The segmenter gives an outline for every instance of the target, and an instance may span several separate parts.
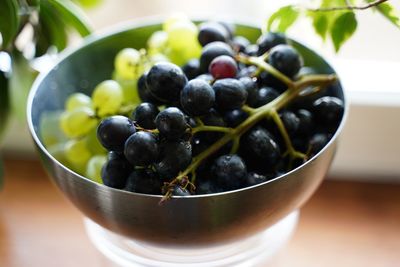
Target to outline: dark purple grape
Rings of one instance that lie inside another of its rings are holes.
[[[217,57],[213,59],[209,66],[209,73],[216,79],[229,78],[233,78],[235,77],[238,70],[238,67],[236,62],[232,57],[223,55]]]
[[[187,82],[187,78],[183,72],[181,68],[174,64],[167,62],[159,62],[152,66],[146,77],[146,83],[147,87],[151,94],[161,101],[172,104],[179,102],[180,93],[182,89],[183,89]]]
[[[273,75],[267,72],[261,72],[257,80],[260,86],[261,87],[266,86],[271,87],[278,91],[279,93],[283,93],[287,88],[287,85],[279,79],[277,78]]]
[[[150,169],[135,169],[128,177],[126,185],[125,190],[132,192],[140,193],[145,194],[160,195],[163,184],[161,180],[155,172]]]
[[[248,105],[250,101],[255,98],[258,91],[258,86],[256,80],[256,78],[253,78],[246,76],[245,77],[241,77],[239,80],[243,85],[245,89],[247,92],[247,97],[246,102]]]
[[[274,166],[280,158],[280,147],[271,133],[263,127],[257,126],[251,130],[242,137],[241,144],[241,149],[246,159],[263,162],[266,168]]]
[[[97,137],[99,141],[103,147],[110,151],[123,152],[125,142],[130,136],[136,132],[135,126],[132,121],[128,118],[120,115],[116,115],[103,119],[99,125],[97,129]]]
[[[251,79],[253,78],[251,76],[256,72],[257,68],[257,67],[253,65],[249,66],[246,66],[240,69],[239,70],[238,75],[237,73],[237,78],[243,79],[241,78],[247,78]]]
[[[151,103],[145,102],[144,102],[137,106],[132,115],[133,118],[140,127],[147,129],[155,129],[156,127],[155,123],[155,119],[159,112],[159,111],[158,107]]]
[[[207,71],[212,60],[217,57],[223,55],[234,57],[234,53],[231,47],[227,44],[223,42],[217,41],[216,42],[212,42],[208,44],[204,47],[203,48],[200,59],[200,68],[201,72],[205,72]]]
[[[153,163],[157,160],[159,152],[157,139],[154,134],[147,132],[143,131],[139,131],[130,136],[125,143],[124,154],[127,160],[132,164],[136,166],[147,166]]]
[[[257,55],[260,56],[262,55],[268,51],[272,48],[280,44],[286,44],[287,42],[285,35],[281,33],[268,32],[260,36],[257,42],[259,49],[258,47]]]
[[[226,190],[233,190],[242,187],[245,181],[247,175],[247,171],[246,166],[242,158],[235,154],[225,155],[221,156],[215,160],[213,167],[213,172],[215,176],[216,182],[221,187]]]
[[[213,90],[214,88],[216,98],[216,102],[219,108],[225,110],[230,110],[234,109],[239,108],[246,102],[247,96],[247,92],[242,84],[239,80],[228,78],[225,79],[217,80],[213,85]]]
[[[309,134],[314,130],[315,124],[314,126],[313,116],[311,112],[305,109],[300,109],[295,112],[295,113],[298,118],[299,118],[300,122],[297,132],[299,135],[304,136],[309,136]]]
[[[336,97],[330,96],[324,96],[314,101],[313,105],[313,109],[316,119],[323,125],[329,126],[330,128],[335,129],[339,123],[343,115],[344,109],[344,104],[342,100]]]
[[[255,108],[260,107],[272,101],[279,96],[279,95],[278,91],[271,87],[270,87],[265,86],[257,90],[248,96],[247,102],[249,106]]]
[[[315,133],[311,138],[309,142],[309,148],[308,150],[309,156],[313,156],[317,154],[318,152],[322,150],[329,141],[329,137],[327,134],[323,133]]]
[[[284,44],[280,44],[272,48],[269,55],[268,60],[271,65],[278,70],[289,77],[294,77],[298,73],[300,69],[303,65],[303,60],[299,53],[293,47]]]
[[[263,175],[253,172],[249,172],[246,178],[246,186],[252,186],[266,181],[269,179],[264,175]]]
[[[157,128],[162,136],[165,136],[167,139],[176,140],[178,139],[184,134],[187,127],[185,116],[181,110],[175,107],[169,107],[162,111],[158,114],[155,120]]]
[[[216,110],[213,107],[207,114],[201,117],[201,121],[205,124],[203,125],[212,126],[226,127],[226,124],[224,120],[222,115]],[[218,140],[223,134],[224,133],[216,132],[201,132],[194,135],[199,137],[205,142],[209,142],[207,143],[211,144]]]
[[[236,29],[235,24],[234,24],[230,22],[224,21],[219,21],[216,23],[219,23],[221,25],[227,30],[228,34],[228,39],[232,39],[234,35]]]
[[[215,93],[212,87],[208,83],[203,80],[199,79],[193,79],[187,83],[187,84],[183,89],[181,93],[180,101],[183,108],[189,115],[196,116],[200,116],[208,113],[209,109],[214,105],[215,101]]]
[[[196,186],[196,194],[200,195],[205,194],[211,194],[221,192],[224,190],[214,183],[213,180],[209,179],[211,180],[199,180]]]
[[[214,79],[211,74],[207,73],[203,74],[202,74],[196,77],[195,79],[199,79],[203,80],[208,83],[211,84]]]
[[[232,45],[235,51],[239,52],[244,53],[247,46],[248,47],[250,45],[250,41],[246,38],[242,36],[235,36],[232,41]]]
[[[247,113],[240,109],[235,109],[230,111],[229,111],[224,114],[224,119],[228,127],[234,128],[236,127],[248,118],[249,115]]]
[[[191,140],[192,152],[193,157],[197,156],[199,154],[205,150],[209,147],[209,143],[203,138],[197,134],[198,135],[194,135]]]
[[[280,115],[281,119],[285,128],[289,135],[290,136],[294,136],[296,133],[300,125],[300,120],[296,115],[296,114],[291,111],[287,110],[285,110],[280,113]]]
[[[104,185],[114,188],[121,189],[125,187],[127,179],[129,175],[133,168],[127,160],[122,156],[114,152],[110,152],[109,157],[107,161],[103,166],[101,172],[101,177]]]
[[[254,44],[247,46],[244,51],[244,55],[245,54],[249,56],[257,56],[258,51],[259,49],[258,45]]]
[[[192,157],[192,151],[190,143],[183,141],[177,142],[166,142],[161,144],[160,160],[155,164],[155,168],[157,172],[161,178],[169,180],[174,178],[179,172],[183,170],[191,163]]]
[[[200,63],[198,59],[190,59],[186,64],[182,66],[182,69],[188,79],[189,80],[193,79],[199,75],[200,75]]]
[[[222,25],[218,23],[214,22],[204,22],[206,23],[202,23],[199,27],[199,32],[198,37],[199,43],[203,46],[207,45],[209,43],[216,41],[226,42],[229,38],[229,34],[226,28]]]
[[[140,98],[143,102],[147,102],[151,103],[155,105],[159,105],[163,103],[155,97],[154,97],[148,89],[146,84],[146,80],[147,74],[144,74],[140,76],[137,83],[138,93]]]

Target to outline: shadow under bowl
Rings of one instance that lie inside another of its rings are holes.
[[[65,100],[71,93],[80,92],[90,95],[94,87],[100,82],[111,77],[113,69],[113,59],[118,51],[126,47],[142,48],[146,46],[146,41],[153,31],[162,29],[160,22],[139,22],[101,36],[91,36],[77,49],[64,53],[59,62],[48,72],[41,75],[32,88],[28,102],[28,121],[31,133],[46,169],[57,186],[70,201],[86,216],[98,224],[112,231],[134,239],[159,245],[182,246],[199,246],[232,242],[261,232],[303,205],[317,188],[326,174],[333,158],[339,133],[344,123],[344,118],[335,134],[322,151],[301,166],[279,177],[258,185],[238,190],[214,194],[183,197],[176,197],[159,206],[160,196],[139,194],[115,189],[94,182],[70,170],[55,159],[44,147],[39,132],[40,119],[44,113],[63,109]],[[293,41],[293,45],[304,57],[305,65],[313,67],[320,73],[335,73],[326,61],[307,47]],[[251,26],[237,25],[237,34],[242,35],[254,42],[260,34],[260,29]],[[340,83],[329,89],[329,94],[345,100]]]

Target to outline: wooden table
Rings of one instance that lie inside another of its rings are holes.
[[[269,265],[274,267],[293,266],[298,267],[329,266],[396,267],[400,266],[400,185],[390,185],[335,181],[326,181],[302,210],[299,226],[290,242]],[[40,163],[36,161],[25,161],[8,159],[5,163],[6,173],[6,183],[0,195],[0,267],[25,267],[108,266],[107,261],[96,250],[86,236],[81,215],[76,208],[72,206],[50,182],[43,170]]]

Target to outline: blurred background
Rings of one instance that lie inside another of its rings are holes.
[[[400,66],[400,31],[382,16],[370,10],[357,12],[358,28],[355,34],[341,49],[337,55],[329,42],[324,43],[317,36],[311,26],[311,22],[305,19],[298,21],[295,26],[289,29],[289,35],[313,48],[330,60],[339,73],[346,90],[350,105],[350,114],[340,142],[340,147],[331,171],[335,177],[342,177],[367,180],[374,179],[379,175],[379,180],[400,181],[400,158],[397,153],[400,149],[400,124],[396,122],[400,116],[400,84],[397,79]],[[191,17],[198,18],[230,19],[265,27],[267,17],[280,7],[296,1],[238,0],[222,0],[216,1],[208,0],[198,1],[188,0],[184,1],[180,0],[99,0],[87,2],[99,2],[94,7],[86,10],[88,18],[95,30],[96,35],[136,19],[147,17],[167,16],[176,13],[185,13]],[[34,156],[33,147],[23,120],[13,120],[8,131],[2,146],[6,153],[24,157]],[[76,47],[82,40],[76,36],[69,46]],[[398,10],[400,6],[400,0],[390,1]],[[307,4],[311,1],[297,1],[301,4]]]

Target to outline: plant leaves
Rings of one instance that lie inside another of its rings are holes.
[[[85,8],[91,8],[95,7],[100,4],[103,0],[74,0],[74,2],[78,3],[80,5]]]
[[[338,52],[340,48],[343,44],[346,41],[352,36],[355,31],[357,27],[357,20],[356,20],[354,12],[345,12],[337,17],[334,22],[331,29],[331,36],[333,44],[335,48],[335,51]]]
[[[46,38],[48,38],[48,43],[54,45],[57,49],[59,51],[63,50],[67,44],[67,36],[66,29],[65,25],[58,14],[52,8],[47,1],[42,1],[40,6],[39,19],[40,26]],[[47,51],[48,46],[45,50]]]
[[[398,11],[389,3],[387,1],[376,6],[375,5],[375,9],[376,9],[384,16],[396,26],[400,28],[400,15]],[[371,0],[370,1],[367,2],[371,2]]]
[[[9,113],[10,106],[9,101],[9,81],[11,73],[11,58],[8,53],[4,52],[5,51],[0,51],[0,144],[2,135],[5,131],[7,124]]]
[[[1,47],[6,48],[13,39],[18,30],[19,24],[19,17],[18,12],[19,8],[17,0],[0,0],[0,30],[2,37],[2,42]]]
[[[329,23],[328,14],[322,13],[318,13],[314,15],[313,20],[313,26],[315,30],[315,31],[324,41],[326,40],[326,36],[329,28]]]
[[[12,68],[13,72],[9,81],[9,90],[10,102],[13,113],[17,116],[18,119],[25,121],[26,117],[25,115],[27,98],[32,84],[38,73],[30,67],[28,60],[22,55],[18,53],[14,53],[12,56]]]
[[[27,4],[32,7],[38,7],[41,1],[39,0],[27,0]]]
[[[70,1],[60,0],[41,0],[46,1],[59,12],[58,16],[61,16],[64,23],[70,25],[83,37],[88,35],[92,32],[91,27],[85,15],[81,9],[75,4]]]
[[[298,18],[300,14],[300,10],[296,7],[292,5],[288,5],[281,8],[271,15],[267,23],[267,30],[270,31],[281,32],[285,32],[289,27],[293,25]]]

